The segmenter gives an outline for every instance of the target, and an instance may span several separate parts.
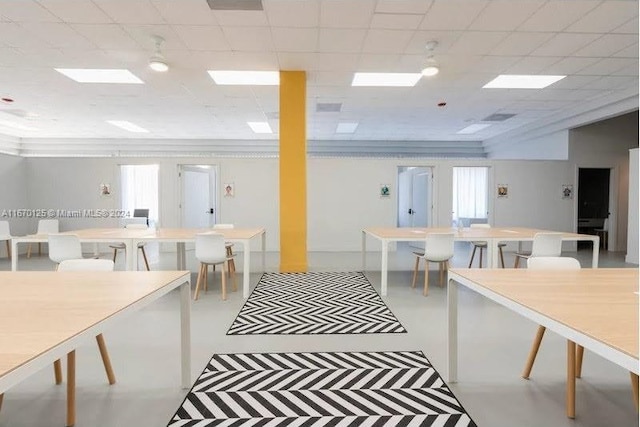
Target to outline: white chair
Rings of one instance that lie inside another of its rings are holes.
[[[144,246],[147,244],[143,242],[137,243],[137,249],[141,251],[146,268],[147,271],[151,271],[149,265]],[[118,250],[126,250],[126,245],[123,243],[116,243],[108,246],[114,250],[113,255],[113,261],[115,264]],[[146,229],[149,227],[145,224],[131,223],[125,226],[126,229]]]
[[[520,259],[528,259],[532,257],[560,257],[562,249],[562,233],[537,233],[534,237],[532,245],[532,249],[531,253],[515,252],[515,259],[514,268],[519,268]]]
[[[69,271],[88,271],[99,272],[114,271],[114,262],[107,259],[67,259],[60,262],[57,269],[58,272]],[[109,384],[113,384],[116,382],[105,341],[103,335],[99,334],[96,339],[105,369]],[[60,360],[57,360],[54,364],[56,379],[58,385],[62,380],[62,376]]]
[[[444,285],[444,273],[448,268],[448,261],[453,257],[454,251],[454,233],[428,233],[425,239],[425,252],[414,252],[416,259],[412,283],[412,287],[415,288],[420,259],[425,259],[425,275],[423,293],[426,296],[428,292],[429,262],[436,262],[439,264],[440,280],[440,286]]]
[[[8,221],[0,221],[0,241],[4,240],[6,241],[7,257],[7,258],[11,259],[11,241],[12,237],[10,231],[10,226]]]
[[[194,300],[198,300],[201,285],[203,284],[204,289],[206,292],[208,277],[208,265],[222,265],[221,277],[222,287],[222,299],[226,301],[226,272],[229,260],[227,254],[224,237],[222,234],[214,233],[196,234],[195,245],[195,254],[196,258],[200,263],[200,267],[197,280],[196,288],[194,296]],[[233,290],[236,291],[235,273],[233,276]]]
[[[56,219],[47,219],[43,220],[39,220],[36,235],[48,235],[54,233],[59,233],[59,221]],[[29,244],[27,251],[27,258],[30,258],[31,254],[31,244]],[[38,243],[38,252],[40,256],[42,254],[41,249],[41,243]]]
[[[226,241],[225,245],[227,254],[229,260],[228,264],[229,268],[228,274],[229,276],[236,271],[235,266],[235,261],[234,259],[235,255],[233,252],[232,248],[234,244]],[[215,230],[234,229],[234,224],[223,223],[213,224],[213,229]],[[215,272],[215,264],[213,268]]]
[[[473,262],[477,249],[480,249],[479,256],[479,268],[482,268],[483,252],[486,247],[487,249],[487,242],[480,241],[475,242],[471,242],[474,248],[473,249],[468,268],[472,267]],[[504,262],[503,249],[506,245],[505,243],[499,243],[498,246],[499,253],[502,269],[505,265]],[[472,223],[469,228],[490,228],[490,225],[485,223]]]
[[[56,264],[56,271],[59,267],[59,264],[67,260],[74,260],[83,259],[81,243],[78,236],[73,234],[48,234],[49,252],[49,258]]]
[[[528,269],[565,270],[576,270],[581,268],[579,261],[573,258],[567,257],[561,257],[557,256],[545,257],[532,257],[528,259],[527,264]],[[528,356],[522,376],[523,378],[528,379],[543,337],[546,330],[545,326],[539,326]],[[576,376],[580,378],[580,373],[584,349],[581,345],[577,347],[576,372]]]
[[[603,224],[602,228],[594,229],[594,232],[599,236],[600,240],[600,247],[605,250],[608,250],[608,232],[609,218],[605,218],[603,222]]]

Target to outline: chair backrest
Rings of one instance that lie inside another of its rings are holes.
[[[49,252],[49,257],[53,262],[60,263],[65,260],[76,259],[82,259],[82,252],[80,240],[77,235],[69,234],[48,234]]]
[[[608,231],[609,219],[610,218],[605,218],[603,221],[602,231],[603,230]]]
[[[46,219],[42,220],[39,220],[36,234],[42,234],[59,233],[59,221],[56,219]]]
[[[62,261],[59,265],[57,271],[114,271],[114,262],[109,259],[72,259]]]
[[[214,260],[219,260],[215,262],[220,262],[226,259],[226,250],[224,236],[218,233],[203,233],[201,234],[197,234],[195,240],[195,257],[200,261],[207,261],[211,262]]]
[[[530,269],[549,269],[553,270],[572,269],[580,269],[581,265],[577,259],[569,257],[532,257],[527,260],[527,267]]]
[[[425,241],[425,253],[424,258],[431,261],[444,261],[450,259],[454,253],[454,233],[427,233]]]
[[[470,228],[491,228],[491,226],[487,223],[472,223],[471,225],[470,223]]]
[[[146,218],[146,225],[149,225],[149,209],[134,209],[133,216],[133,217],[138,218]]]
[[[0,238],[10,238],[11,236],[9,222],[7,221],[0,221]]]
[[[558,257],[561,255],[562,247],[562,233],[537,233],[534,237],[532,246],[531,257]]]
[[[129,223],[131,224],[126,224],[125,227],[127,229],[148,229],[148,226],[145,224],[133,223]]]
[[[213,229],[232,229],[234,228],[234,224],[219,223],[213,225]]]

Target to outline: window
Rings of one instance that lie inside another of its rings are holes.
[[[488,222],[488,167],[453,167],[453,217],[454,225],[459,225],[460,222],[467,227],[472,223]]]
[[[133,215],[134,209],[149,209],[149,222],[158,223],[159,202],[158,197],[158,177],[159,165],[121,165],[121,179],[122,197],[121,201],[122,205],[122,209],[129,212]]]

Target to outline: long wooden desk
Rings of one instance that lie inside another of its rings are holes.
[[[181,360],[182,388],[191,388],[190,273],[184,271],[120,272],[0,272],[0,375],[0,394],[34,373],[68,354],[68,394],[67,425],[73,425],[75,418],[75,368],[75,349],[108,329],[115,322],[119,322],[128,315],[144,307],[178,287],[181,295]]]
[[[504,269],[450,269],[448,279],[448,381],[457,382],[458,309],[457,296],[459,286],[464,286],[568,339],[567,370],[567,415],[571,417],[575,414],[575,344],[580,345],[609,360],[637,375],[639,370],[638,347],[638,269],[585,269],[565,271],[552,270]]]
[[[366,246],[367,236],[380,241],[382,249],[381,258],[381,294],[386,297],[387,293],[388,259],[389,245],[393,242],[420,242],[424,241],[427,233],[454,233],[454,240],[471,242],[477,241],[487,242],[489,266],[498,268],[498,244],[502,242],[515,241],[519,242],[520,250],[523,241],[533,241],[534,235],[541,232],[554,232],[546,230],[516,227],[466,228],[461,230],[449,227],[433,228],[409,228],[375,227],[362,229],[362,269],[366,271]],[[562,233],[564,241],[593,241],[592,267],[596,268],[598,264],[599,250],[599,236],[570,233]]]
[[[177,243],[177,270],[186,270],[186,259],[185,244],[195,242],[196,234],[214,231],[224,235],[226,241],[242,244],[243,250],[243,297],[248,298],[250,291],[251,242],[255,237],[261,236],[262,268],[263,272],[265,268],[266,238],[266,232],[264,228],[202,229],[191,229],[175,228],[151,229],[101,228],[68,231],[64,233],[77,234],[81,242],[88,243],[123,243],[126,247],[126,270],[137,270],[137,244],[143,242],[154,242]],[[41,235],[23,236],[12,238],[12,271],[17,271],[18,263],[18,244],[23,243],[47,242],[47,236]]]

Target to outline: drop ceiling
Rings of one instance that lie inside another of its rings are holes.
[[[263,0],[263,11],[211,10],[204,0],[0,0],[0,97],[14,99],[12,103],[0,102],[0,123],[18,123],[19,129],[0,125],[0,134],[29,139],[113,139],[136,138],[159,140],[278,140],[278,86],[216,86],[206,70],[305,70],[307,74],[307,137],[317,141],[488,141],[582,113],[634,98],[637,109],[638,83],[638,1],[551,0]],[[432,78],[423,77],[415,87],[351,87],[354,72],[420,72],[430,54],[440,67],[440,73]],[[146,83],[138,85],[80,84],[56,72],[55,68],[126,68]],[[567,74],[564,79],[542,90],[481,88],[499,74]],[[167,73],[153,72],[147,65],[155,50],[154,35],[163,37],[162,53],[171,67]],[[108,124],[106,120],[126,120],[150,131],[147,135],[133,134]],[[246,122],[268,121],[275,134],[254,134]],[[359,123],[353,134],[335,133],[339,122]],[[456,134],[465,127],[483,123],[492,124],[474,134]],[[494,114],[513,115],[502,121],[483,121]],[[429,53],[425,46],[433,39],[439,44]],[[328,111],[321,106],[334,104],[341,108]]]

